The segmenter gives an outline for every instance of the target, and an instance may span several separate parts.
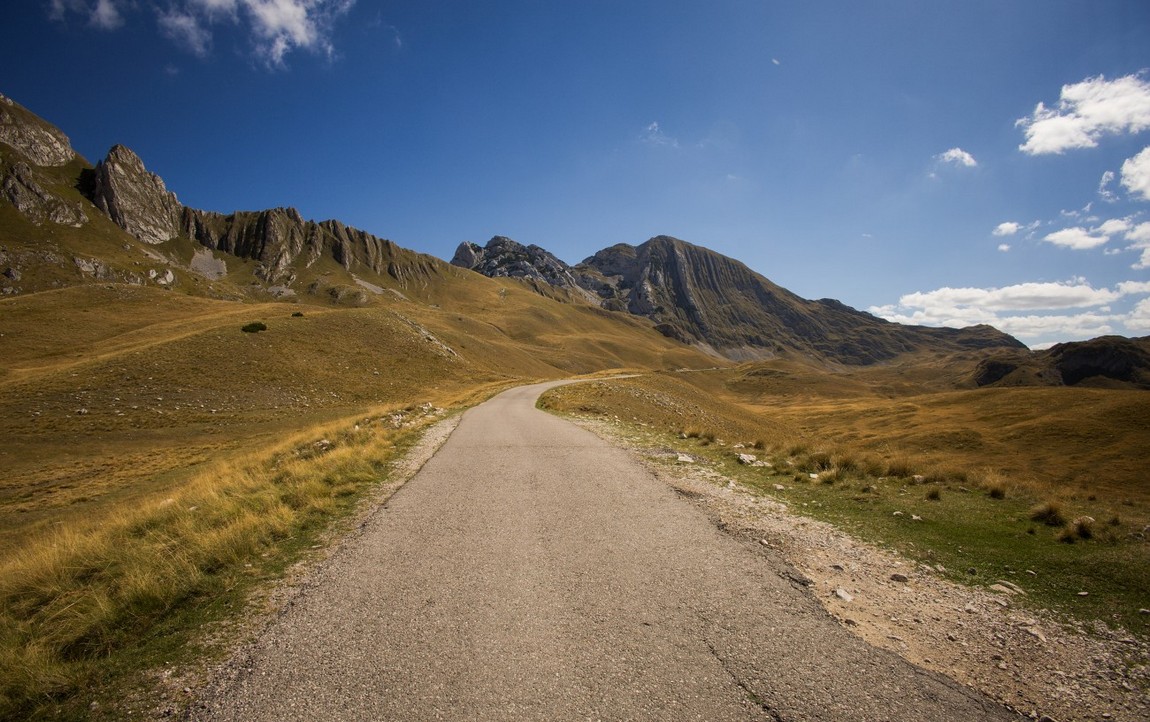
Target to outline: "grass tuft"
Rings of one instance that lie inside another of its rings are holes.
[[[1065,525],[1067,521],[1060,503],[1056,501],[1048,501],[1031,508],[1029,518],[1033,521],[1040,522],[1046,525],[1056,527]]]

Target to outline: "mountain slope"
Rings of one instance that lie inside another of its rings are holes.
[[[511,257],[499,251],[507,244],[497,237],[483,253],[461,247],[454,262],[489,275],[532,276],[525,266],[537,258],[546,263],[548,272],[539,274],[540,279],[573,279],[578,286],[595,294],[603,307],[649,318],[663,334],[737,361],[793,354],[852,365],[875,363],[914,351],[961,351],[994,348],[1024,348],[1020,342],[986,325],[963,329],[917,327],[891,323],[829,299],[808,301],[777,285],[734,259],[669,236],[657,236],[638,246],[620,244],[604,249],[574,267],[555,268],[552,254],[521,254]],[[498,264],[507,257],[507,265]]]

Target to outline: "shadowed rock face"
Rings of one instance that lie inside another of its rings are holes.
[[[1150,337],[1130,338],[1115,336],[1105,336],[1087,341],[1058,344],[1044,351],[1030,352],[1001,351],[981,360],[969,379],[975,386],[1036,386],[1081,385],[1150,389]]]
[[[1092,379],[1103,378],[1150,388],[1150,337],[1135,339],[1113,336],[1105,336],[1088,341],[1059,344],[1048,350],[1045,354],[1052,366],[1057,369],[1066,385],[1074,385]]]

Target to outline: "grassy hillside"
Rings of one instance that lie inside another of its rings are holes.
[[[386,477],[387,462],[419,426],[437,417],[428,408],[461,408],[511,383],[619,368],[665,368],[712,365],[713,360],[667,339],[634,318],[546,299],[513,282],[500,283],[460,270],[461,280],[420,289],[433,303],[375,290],[352,306],[330,295],[304,296],[305,302],[227,301],[149,286],[93,283],[0,299],[0,464],[0,676],[0,716],[87,716],[84,688],[116,689],[140,669],[181,655],[179,641],[157,645],[157,629],[168,639],[188,641],[210,607],[209,619],[233,613],[254,581],[275,574]],[[244,332],[254,322],[265,330]]]

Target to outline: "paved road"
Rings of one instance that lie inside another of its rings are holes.
[[[948,720],[1014,719],[1008,712],[969,690],[869,646],[844,630],[780,573],[783,565],[760,548],[727,535],[628,456],[585,430],[533,408],[545,384],[511,390],[468,412],[440,451],[372,518],[364,534],[332,559],[261,640],[238,657],[191,715],[202,720]]]

